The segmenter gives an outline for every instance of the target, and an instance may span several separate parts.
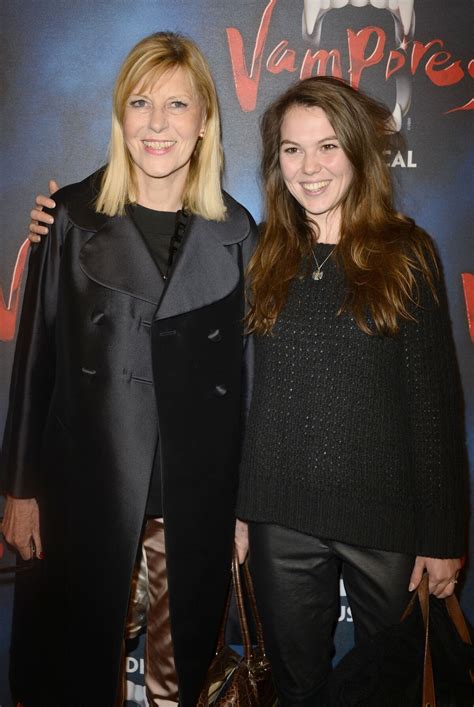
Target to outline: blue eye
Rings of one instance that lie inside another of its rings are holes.
[[[188,107],[187,103],[181,100],[177,99],[170,101],[169,105],[168,103],[170,109],[174,111],[180,111],[184,110]]]
[[[134,99],[130,100],[129,105],[134,108],[145,108],[149,105],[145,99]]]

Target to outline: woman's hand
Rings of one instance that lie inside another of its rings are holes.
[[[243,564],[247,556],[249,543],[248,542],[248,524],[238,519],[236,520],[234,541],[237,551],[238,558],[240,564]]]
[[[16,549],[24,560],[30,560],[36,555],[39,559],[43,559],[43,554],[40,534],[39,513],[38,504],[34,498],[28,499],[18,499],[7,495],[4,511],[4,516],[2,526],[2,531],[7,543]]]
[[[450,596],[454,592],[458,574],[463,564],[462,559],[458,558],[450,559],[441,559],[419,556],[415,560],[414,568],[410,580],[409,591],[413,591],[418,585],[421,580],[424,570],[429,574],[429,592],[438,598],[442,599]]]
[[[43,207],[52,208],[56,206],[55,201],[44,195],[37,195],[35,200],[36,206],[30,213],[31,219],[32,219],[29,225],[29,232],[28,237],[31,242],[41,242],[41,235],[47,235],[49,230],[47,226],[40,225],[41,223],[51,225],[55,220],[49,215],[43,212]],[[59,188],[58,183],[54,180],[50,180],[48,183],[48,187],[50,195],[54,194]]]

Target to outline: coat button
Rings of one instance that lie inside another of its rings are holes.
[[[222,335],[219,328],[216,329],[213,329],[209,331],[208,335],[208,339],[213,342],[218,342],[222,339]]]
[[[95,324],[99,325],[103,323],[105,316],[104,312],[96,310],[92,312],[91,317],[91,321]]]
[[[227,390],[226,386],[222,384],[219,384],[214,387],[214,394],[218,397],[222,397],[226,395],[227,394]]]

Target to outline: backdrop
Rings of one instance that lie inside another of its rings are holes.
[[[200,44],[208,58],[216,80],[221,103],[226,160],[225,187],[252,212],[258,222],[262,217],[259,181],[259,117],[268,102],[298,78],[318,74],[341,76],[389,104],[408,144],[406,151],[386,156],[399,186],[401,207],[431,233],[437,242],[445,270],[453,325],[464,386],[470,459],[474,459],[474,368],[472,364],[474,333],[474,267],[472,257],[472,216],[469,212],[473,160],[472,123],[474,62],[468,52],[473,4],[468,0],[258,0],[175,0],[171,2],[156,0],[2,0],[4,91],[2,114],[2,256],[0,264],[0,434],[4,424],[16,328],[27,261],[26,228],[34,195],[47,188],[47,179],[54,176],[61,185],[82,179],[105,162],[113,80],[125,55],[137,40],[156,30],[169,29],[187,33]],[[6,677],[12,589],[11,575],[0,573],[0,706],[10,705]],[[127,660],[129,704],[144,704],[142,646],[140,641]],[[341,585],[341,614],[337,637],[337,658],[352,644],[351,617]],[[462,603],[469,618],[474,621],[474,577],[468,570],[462,592]],[[99,671],[92,640],[84,680],[92,680]],[[6,550],[1,563],[14,561]]]

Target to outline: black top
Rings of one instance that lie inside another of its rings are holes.
[[[177,213],[153,210],[137,204],[131,207],[131,215],[136,225],[143,237],[150,252],[162,275],[167,275],[170,243],[175,230]]]
[[[437,283],[439,302],[438,306],[423,278],[418,278],[421,305],[414,312],[418,322],[404,321],[397,336],[367,335],[360,330],[351,315],[336,315],[345,293],[344,276],[332,256],[323,267],[323,278],[315,282],[310,275],[291,282],[288,299],[271,335],[256,337],[255,385],[245,438],[237,515],[244,519],[274,523],[320,537],[371,548],[444,558],[462,556],[464,547],[467,463],[464,442],[460,384],[443,281]],[[333,246],[318,244],[315,251],[319,264]]]
[[[131,207],[131,215],[145,242],[158,268],[163,276],[169,275],[168,270],[168,265],[170,244],[175,230],[177,213],[173,212],[156,211],[137,204]],[[146,509],[146,515],[159,518],[163,515],[162,506],[162,485],[159,446],[159,440],[156,449]]]

